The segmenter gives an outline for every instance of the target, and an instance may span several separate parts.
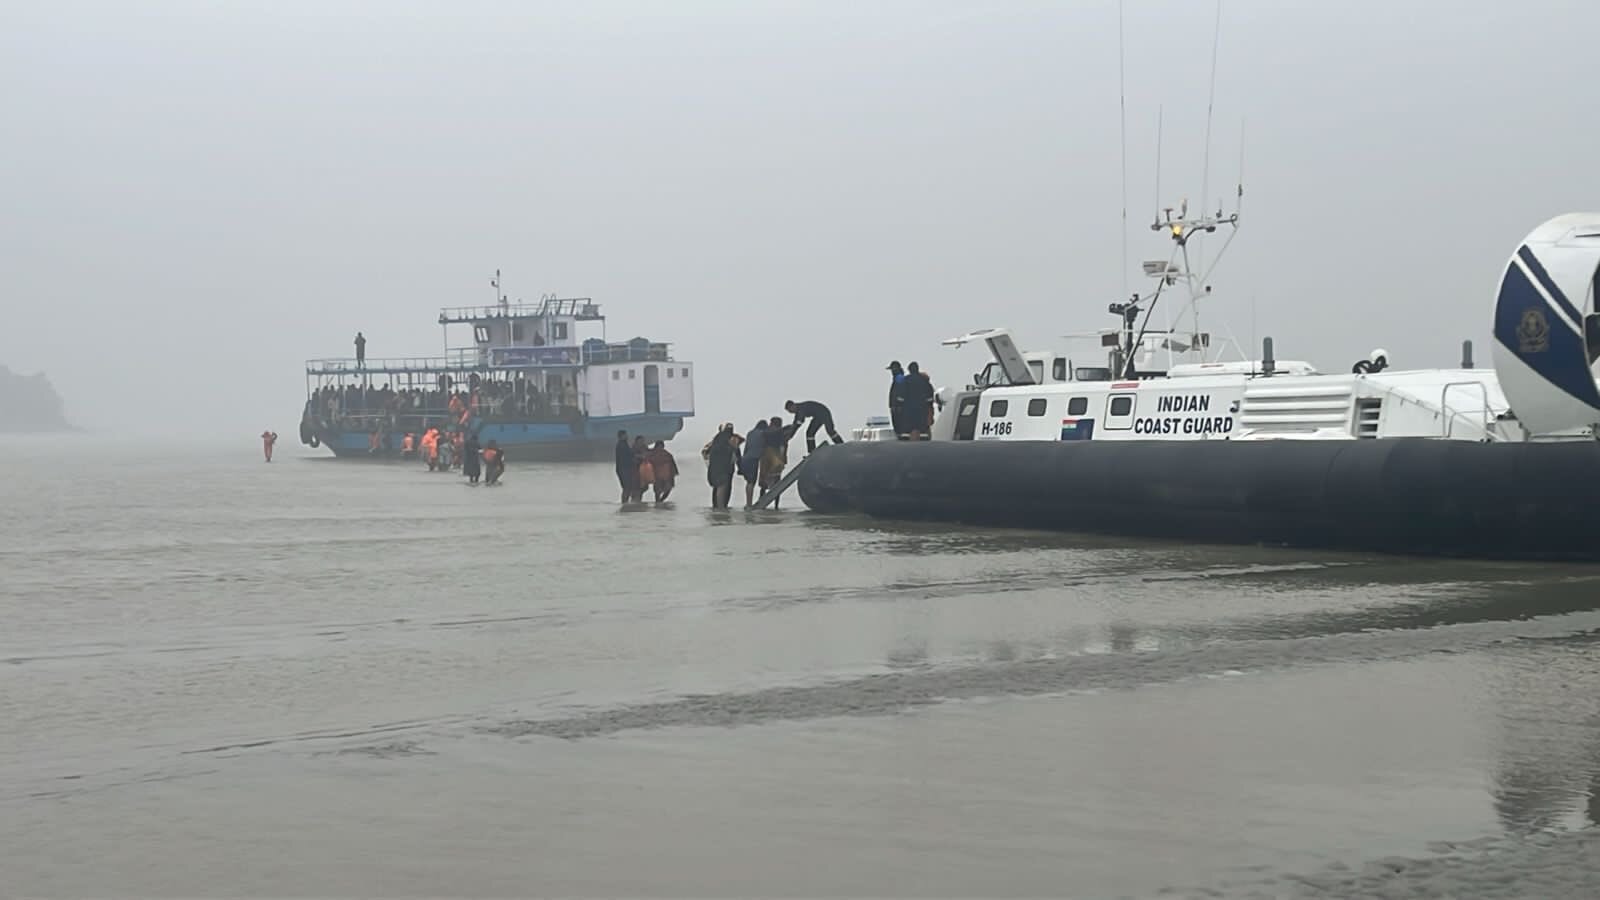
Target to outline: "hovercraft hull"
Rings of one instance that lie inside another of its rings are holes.
[[[815,512],[861,512],[875,517],[1196,541],[1496,559],[1600,561],[1600,545],[1592,526],[1600,511],[1600,447],[1595,442],[1493,443],[1401,438],[1333,441],[933,442],[858,443],[826,447],[808,459],[798,485],[802,501]]]

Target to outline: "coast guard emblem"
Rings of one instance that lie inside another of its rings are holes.
[[[1517,331],[1520,353],[1541,353],[1548,349],[1549,328],[1546,316],[1542,310],[1535,307],[1525,311],[1521,318]]]

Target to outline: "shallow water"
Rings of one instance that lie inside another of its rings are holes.
[[[803,895],[1124,896],[1320,892],[1328,874],[1484,846],[1501,855],[1584,832],[1600,815],[1599,569],[1386,558],[886,524],[798,511],[713,513],[691,446],[679,447],[685,474],[671,508],[618,509],[607,466],[512,465],[503,488],[473,488],[413,466],[299,458],[292,448],[265,466],[252,447],[106,447],[71,441],[10,440],[0,531],[0,843],[0,883],[24,895]],[[1590,876],[1574,852],[1568,882],[1540,884],[1543,897]],[[1454,890],[1492,895],[1480,871]]]

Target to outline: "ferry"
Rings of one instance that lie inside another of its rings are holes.
[[[398,457],[405,452],[407,435],[419,435],[429,427],[469,430],[483,443],[493,440],[520,459],[608,459],[619,430],[652,441],[671,441],[694,414],[693,364],[674,358],[669,345],[639,337],[623,341],[608,341],[602,307],[590,298],[541,297],[537,303],[514,302],[500,292],[498,272],[493,282],[498,297],[492,305],[442,308],[437,319],[444,333],[444,355],[433,357],[312,359],[305,363],[307,397],[299,430],[303,444],[325,448],[340,458]]]
[[[1003,327],[971,332],[945,344],[985,343],[993,359],[935,420],[932,441],[830,446],[805,461],[797,479],[802,500],[814,510],[1185,539],[1498,558],[1600,561],[1589,527],[1600,501],[1600,386],[1591,367],[1600,357],[1600,212],[1560,215],[1533,229],[1503,268],[1493,304],[1493,368],[1477,368],[1467,341],[1458,367],[1398,369],[1384,350],[1375,350],[1343,372],[1323,374],[1304,361],[1277,360],[1269,337],[1258,357],[1223,361],[1192,317],[1212,286],[1190,269],[1189,238],[1237,226],[1238,216],[1173,214],[1151,226],[1172,237],[1172,256],[1144,267],[1159,283],[1154,295],[1108,305],[1121,326],[1097,335],[1106,357],[1084,366],[1068,353],[1021,352]],[[1176,318],[1192,327],[1154,327],[1152,313],[1163,296],[1189,293]]]

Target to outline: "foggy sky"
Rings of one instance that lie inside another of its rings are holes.
[[[404,3],[1,2],[0,20],[0,364],[50,374],[78,424],[130,432],[293,433],[304,397],[303,360],[348,353],[359,328],[373,357],[440,352],[437,307],[490,302],[496,267],[512,297],[591,296],[607,309],[611,337],[664,340],[697,365],[698,413],[683,436],[698,445],[718,421],[778,413],[785,398],[827,401],[844,429],[881,410],[888,359],[920,360],[938,383],[959,385],[986,361],[981,349],[940,349],[941,338],[1003,324],[1030,350],[1062,345],[1056,335],[1114,325],[1104,305],[1145,284],[1137,263],[1169,251],[1146,227],[1155,209],[1156,111],[1164,109],[1162,202],[1200,201],[1213,3],[1126,0],[1129,259],[1122,258],[1116,2]],[[1520,237],[1552,215],[1600,207],[1591,53],[1600,4],[1574,2],[1224,2],[1211,156],[1210,198],[1233,192],[1244,121],[1244,226],[1219,271],[1201,324],[1247,343],[1270,333],[1280,355],[1340,371],[1378,345],[1401,367],[1453,364],[1466,337],[1487,365],[1489,312],[1497,276]]]

